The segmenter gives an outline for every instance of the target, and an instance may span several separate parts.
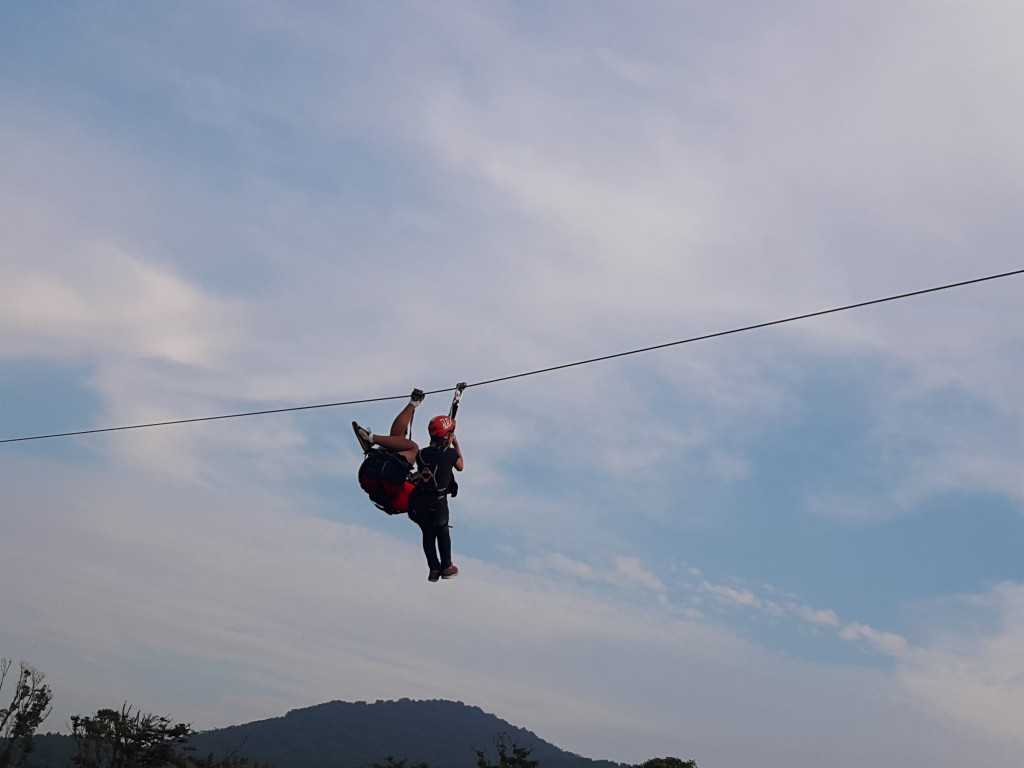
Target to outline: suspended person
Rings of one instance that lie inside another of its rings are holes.
[[[414,389],[410,396],[410,401],[395,418],[388,435],[375,434],[353,421],[353,430],[366,456],[359,472],[359,483],[375,504],[389,514],[400,514],[409,512],[409,499],[415,485],[411,478],[419,448],[409,434],[415,409],[421,404],[425,396],[422,390]]]
[[[452,470],[461,472],[464,468],[464,460],[455,431],[456,423],[454,417],[441,415],[430,420],[428,428],[431,444],[419,451],[417,458],[418,476],[410,500],[409,516],[421,528],[423,547],[429,570],[428,578],[430,582],[453,578],[460,573],[452,561],[449,522],[448,495],[455,496],[459,489]]]

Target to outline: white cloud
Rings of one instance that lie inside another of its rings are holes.
[[[643,566],[638,558],[618,556],[604,567],[596,567],[590,564],[574,560],[557,552],[548,556],[540,565],[545,565],[557,571],[584,581],[606,583],[616,585],[630,585],[643,587],[654,592],[663,592],[667,589],[661,579],[651,571]]]
[[[639,558],[629,557],[616,557],[615,562],[615,577],[639,585],[656,592],[661,592],[665,590],[665,585],[655,574],[642,566]]]
[[[28,262],[5,269],[4,301],[0,309],[0,321],[7,355],[31,356],[54,360],[77,358],[91,362],[110,359],[156,360],[199,368],[217,365],[221,360],[226,325],[236,319],[229,303],[204,295],[201,289],[184,281],[168,269],[132,255],[115,246],[97,245],[60,265],[58,272]]]
[[[839,625],[839,620],[837,614],[831,609],[816,609],[802,604],[792,603],[786,603],[786,609],[806,622],[813,625],[818,625],[831,627],[835,627]]]
[[[705,581],[702,585],[703,590],[725,604],[749,608],[763,608],[766,604],[747,589],[739,589],[725,585],[715,585]]]
[[[926,636],[921,642],[911,643],[903,636],[856,622],[847,623],[839,632],[839,637],[850,642],[862,644],[893,659],[899,685],[923,706],[963,726],[977,728],[1004,743],[1021,748],[1020,712],[1024,710],[1024,654],[1021,650],[1024,637],[1024,585],[1014,582],[1004,582],[981,594],[946,599],[932,603],[931,610],[942,610],[930,617]],[[982,624],[970,618],[980,614],[986,619]],[[964,616],[964,626],[958,626],[957,619]]]
[[[578,578],[589,580],[596,580],[598,577],[598,572],[589,564],[573,560],[559,553],[554,553],[548,557],[548,564],[555,569]]]
[[[908,649],[908,643],[906,639],[894,633],[877,630],[867,625],[856,623],[851,623],[843,627],[839,634],[842,639],[850,641],[865,641],[874,649],[891,656],[898,657],[902,656]]]
[[[789,616],[813,627],[837,627],[841,622],[833,609],[815,608],[793,600],[781,600],[760,596],[747,587],[739,587],[726,584],[713,584],[703,579],[696,589],[699,594],[707,595],[720,605],[730,608],[742,610],[751,610],[774,619],[778,619]],[[770,585],[765,585],[764,590],[771,594],[777,591]]]
[[[931,628],[931,635],[926,642],[901,655],[899,678],[902,685],[925,704],[961,722],[970,724],[1023,747],[1020,713],[1024,711],[1024,583],[1004,582],[982,594],[949,601],[947,607],[953,615],[965,610],[972,613],[983,612],[993,619],[986,631],[975,627],[965,630],[950,626],[949,618],[931,620],[943,622]]]

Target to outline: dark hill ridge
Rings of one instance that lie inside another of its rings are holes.
[[[411,766],[424,761],[433,768],[476,768],[476,750],[483,750],[491,761],[497,762],[496,738],[503,733],[507,745],[515,744],[532,749],[530,757],[538,761],[541,768],[621,768],[621,764],[588,759],[560,749],[527,730],[515,726],[476,707],[445,700],[417,701],[403,699],[398,701],[354,702],[335,701],[289,712],[284,716],[197,734],[191,741],[199,754],[236,755],[270,763],[276,768],[369,768],[375,763],[383,763],[390,754],[397,760],[407,759]]]

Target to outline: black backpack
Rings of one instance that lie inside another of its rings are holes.
[[[413,467],[404,456],[379,448],[373,448],[365,457],[359,469],[358,478],[360,486],[369,496],[371,501],[380,509],[390,515],[407,513],[408,509],[397,509],[393,501],[404,498],[407,502],[408,494],[402,494],[405,484],[410,478]]]

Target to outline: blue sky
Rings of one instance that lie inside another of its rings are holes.
[[[414,387],[437,390],[1022,268],[1024,181],[1024,11],[1016,2],[745,3],[6,3],[0,6],[0,395],[0,439],[404,394]],[[385,430],[401,401],[0,445],[0,578],[8,587],[0,623],[0,653],[43,669],[56,695],[48,728],[121,701],[209,729],[335,699],[448,698],[479,706],[579,754],[635,763],[665,753],[716,766],[1019,765],[1024,704],[1024,415],[1019,394],[1024,364],[1024,277],[1012,278],[466,390],[458,420],[467,463],[452,515],[457,580],[429,585],[414,525],[374,511],[354,482],[359,459],[349,421]],[[426,411],[447,411],[445,392],[428,397]]]

